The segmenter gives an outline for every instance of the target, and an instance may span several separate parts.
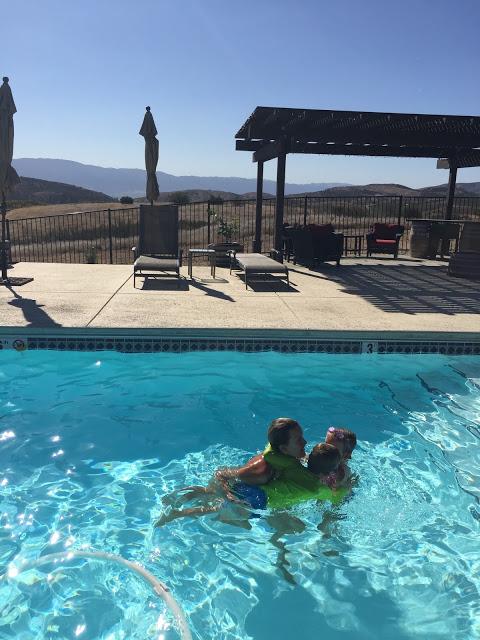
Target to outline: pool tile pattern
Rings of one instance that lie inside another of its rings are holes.
[[[369,339],[359,340],[320,339],[310,338],[302,339],[278,338],[274,339],[236,336],[231,338],[219,337],[171,337],[157,338],[137,336],[128,337],[110,336],[112,337],[58,336],[45,334],[41,336],[23,336],[7,341],[0,342],[0,349],[32,350],[83,351],[116,351],[124,353],[171,353],[217,351],[253,352],[272,351],[287,353],[311,352],[337,354],[366,354],[370,353],[387,354],[417,354],[480,355],[480,342],[449,342],[440,340],[418,341],[407,340],[377,341]]]

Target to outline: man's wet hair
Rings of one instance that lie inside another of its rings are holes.
[[[337,468],[341,460],[341,455],[338,449],[333,445],[325,443],[321,443],[314,446],[309,456],[307,466],[308,470],[317,475],[320,474],[327,475]]]
[[[272,421],[268,429],[267,437],[272,449],[278,452],[280,446],[288,444],[291,432],[297,428],[301,428],[298,422],[293,419],[285,417],[281,417]]]

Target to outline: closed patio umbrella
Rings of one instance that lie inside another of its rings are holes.
[[[34,278],[28,277],[8,278],[7,268],[8,262],[8,243],[6,237],[6,193],[21,181],[12,165],[14,136],[13,114],[17,111],[9,84],[9,77],[3,77],[3,83],[0,87],[0,181],[1,203],[0,207],[1,211],[1,239],[0,252],[1,272],[0,285],[12,286],[13,285],[22,285],[32,281]]]
[[[145,140],[145,163],[147,175],[146,196],[153,206],[153,201],[158,199],[159,195],[159,188],[156,173],[156,169],[158,161],[159,149],[159,143],[156,137],[157,131],[153,117],[149,106],[147,106],[144,118],[139,134],[143,136]]]

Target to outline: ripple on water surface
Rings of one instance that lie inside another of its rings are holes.
[[[472,639],[480,636],[479,585],[480,362],[478,358],[426,356],[340,356],[316,354],[239,353],[151,354],[140,355],[36,352],[20,354],[0,352],[0,565],[5,569],[46,554],[73,549],[100,549],[139,562],[166,584],[183,607],[195,638],[281,640],[292,637],[360,640],[387,638],[391,640]],[[322,439],[329,424],[350,426],[360,437],[351,465],[360,478],[350,497],[340,505],[306,503],[285,514],[267,513],[246,522],[227,504],[218,515],[174,521],[156,530],[151,526],[164,508],[161,498],[176,488],[192,484],[206,484],[217,466],[239,464],[264,446],[267,422],[279,415],[292,415],[301,422],[310,445]],[[77,559],[67,566],[42,566],[0,583],[0,638],[153,638],[171,640],[180,637],[169,611],[138,576],[111,564]]]

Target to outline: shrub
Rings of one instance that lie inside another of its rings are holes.
[[[122,196],[119,200],[121,204],[133,204],[134,202],[133,198],[129,196]]]
[[[212,195],[209,198],[208,202],[211,204],[222,204],[224,201],[223,197]]]
[[[190,203],[190,196],[188,193],[179,191],[180,192],[172,192],[169,196],[169,201],[175,204],[181,205],[182,204],[186,204]]]
[[[94,245],[93,245],[86,247],[84,250],[84,255],[86,263],[93,264],[97,263],[98,253],[98,247]]]

